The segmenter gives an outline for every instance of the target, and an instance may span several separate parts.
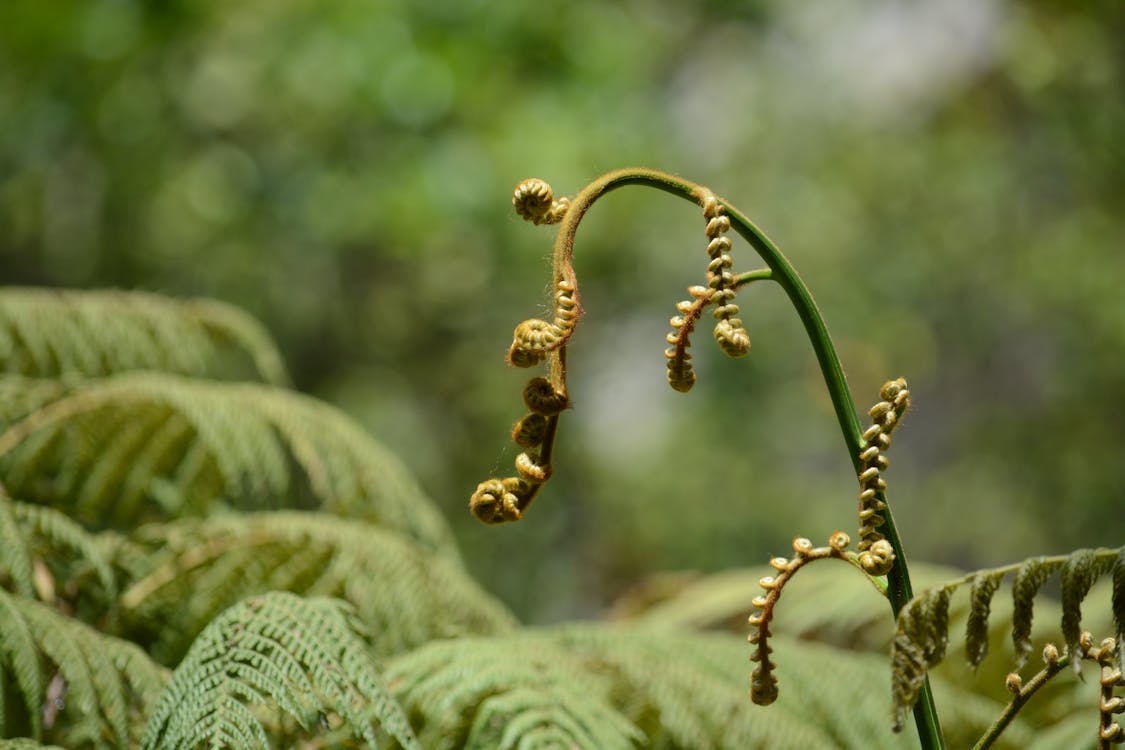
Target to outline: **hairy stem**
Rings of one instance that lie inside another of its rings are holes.
[[[1027,683],[1019,688],[1001,714],[989,729],[974,746],[972,750],[984,750],[989,749],[1015,717],[1024,704],[1053,677],[1065,668],[1069,662],[1069,655],[1064,655],[1054,661],[1049,663]]]
[[[857,474],[861,468],[860,454],[866,446],[856,411],[842,367],[823,319],[808,289],[793,267],[772,241],[738,209],[719,198],[731,221],[731,225],[757,252],[771,272],[771,279],[782,287],[803,323],[818,362],[852,462]],[[590,206],[604,194],[627,185],[643,185],[656,188],[703,206],[703,198],[711,192],[702,186],[661,171],[642,168],[627,168],[608,173],[592,182],[574,197],[562,221],[554,247],[555,284],[562,280],[575,281],[573,262],[574,240],[578,225]],[[895,549],[897,559],[888,576],[887,597],[894,616],[913,596],[906,557],[888,504],[881,513],[884,521],[882,531]],[[927,679],[914,710],[914,716],[923,748],[945,748],[929,684]],[[553,366],[553,380],[558,363]],[[879,499],[885,501],[885,496],[880,492]]]

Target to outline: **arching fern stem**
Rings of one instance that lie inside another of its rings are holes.
[[[857,473],[861,470],[859,454],[867,447],[843,370],[824,321],[808,289],[788,260],[767,236],[735,207],[720,198],[733,227],[758,253],[771,271],[771,278],[782,287],[801,320],[812,345],[828,390],[853,465]],[[627,185],[642,185],[659,189],[700,205],[709,191],[694,183],[661,171],[642,168],[627,168],[607,173],[590,184],[574,197],[562,220],[554,248],[555,284],[565,279],[574,280],[573,257],[574,239],[578,224],[591,205],[604,194]],[[894,615],[913,597],[907,561],[888,505],[881,513],[884,520],[882,530],[895,549],[897,559],[888,576],[887,597]],[[926,749],[945,748],[930,687],[927,680],[914,709],[914,716],[922,747]],[[565,368],[565,363],[556,358],[553,368]],[[558,380],[559,373],[552,371],[552,380]],[[878,499],[886,501],[881,492]]]

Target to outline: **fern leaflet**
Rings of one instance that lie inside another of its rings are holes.
[[[394,737],[406,750],[422,750],[397,702],[391,697],[374,671],[375,658],[364,639],[364,632],[348,604],[325,598],[305,599],[282,591],[245,600],[227,610],[206,627],[175,671],[146,728],[141,746],[145,750],[269,747],[269,739],[258,712],[292,715],[305,730],[316,725],[328,711],[339,714],[355,734],[373,748],[378,748],[377,725]]]
[[[311,398],[263,385],[215,383],[162,374],[135,373],[82,383],[68,394],[41,407],[0,434],[0,476],[11,491],[25,499],[52,505],[87,524],[125,528],[172,515],[204,515],[220,508],[312,507],[368,519],[402,532],[442,554],[456,556],[448,525],[396,458],[342,413]]]
[[[437,637],[507,632],[516,624],[513,616],[454,561],[438,557],[402,536],[363,522],[316,513],[278,512],[184,521],[142,528],[135,538],[151,550],[124,563],[134,581],[121,599],[128,621],[157,640],[150,650],[163,662],[176,661],[205,624],[240,598],[273,590],[287,590],[309,596],[329,596],[348,600],[371,631],[372,644],[379,655],[401,652]]]
[[[53,378],[63,376],[98,377],[131,370],[154,370],[202,377],[251,378],[284,385],[288,380],[279,352],[260,323],[238,308],[216,301],[203,299],[179,301],[143,292],[58,290],[27,288],[0,288],[0,371],[36,377]]]
[[[1125,548],[1116,549],[1078,550],[1067,556],[1030,558],[1021,564],[977,572],[926,590],[910,601],[899,614],[892,650],[892,690],[897,726],[901,726],[906,711],[913,706],[927,671],[943,659],[948,638],[949,597],[959,588],[971,583],[971,599],[966,638],[971,663],[978,664],[984,653],[983,636],[986,632],[992,596],[1004,576],[1014,571],[1012,629],[1017,668],[1023,666],[1032,647],[1031,638],[1034,600],[1045,582],[1056,573],[1060,573],[1062,604],[1061,630],[1070,652],[1074,653],[1078,642],[1082,603],[1096,580],[1107,572],[1113,571],[1114,627],[1121,634],[1123,622],[1118,606],[1125,593]]]
[[[67,745],[84,744],[97,748],[118,748],[131,746],[140,734],[136,716],[145,714],[163,685],[166,673],[133,644],[106,636],[39,603],[0,591],[0,677],[12,676],[24,707],[27,726],[4,726],[5,715],[0,712],[0,734],[10,735],[28,732],[38,740],[49,734],[51,738]],[[52,714],[59,704],[64,705],[56,719]],[[0,692],[4,691],[8,680],[0,678]],[[4,695],[0,704],[7,704],[14,696]]]

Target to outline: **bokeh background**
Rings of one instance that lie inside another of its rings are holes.
[[[5,0],[0,6],[0,260],[3,284],[133,288],[227,299],[263,319],[282,347],[298,387],[344,407],[399,453],[451,519],[473,571],[530,622],[593,615],[658,570],[717,570],[761,563],[799,534],[822,540],[834,529],[854,530],[856,483],[807,341],[779,289],[757,284],[739,296],[755,347],[746,361],[726,361],[701,332],[694,350],[700,383],[686,396],[667,388],[662,350],[674,304],[705,277],[702,217],[689,205],[657,191],[623,190],[600,202],[581,227],[577,255],[586,315],[570,349],[574,408],[563,420],[555,475],[522,524],[486,529],[467,515],[467,498],[479,480],[511,471],[510,424],[523,413],[519,392],[527,376],[502,362],[515,323],[545,310],[552,229],[525,225],[510,212],[509,191],[522,178],[538,175],[570,194],[603,171],[632,164],[659,167],[708,185],[748,213],[787,253],[817,296],[862,407],[890,376],[908,377],[916,407],[895,439],[889,493],[910,556],[972,568],[1125,540],[1125,3],[1045,0],[630,2],[574,0],[564,3],[377,0]],[[748,246],[735,244],[736,271],[758,266]]]

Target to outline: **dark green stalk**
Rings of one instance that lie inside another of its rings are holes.
[[[735,207],[720,199],[734,228],[756,251],[769,268],[771,278],[782,287],[802,321],[817,359],[854,468],[859,474],[861,462],[859,456],[866,446],[846,378],[823,319],[808,289],[787,259],[766,235]],[[566,276],[573,278],[573,243],[578,224],[590,205],[607,192],[629,184],[639,184],[657,188],[701,205],[709,190],[691,182],[660,171],[640,168],[629,168],[608,173],[591,183],[574,198],[563,219],[555,245],[555,267],[556,281]],[[907,561],[888,503],[881,513],[884,521],[882,531],[895,550],[896,561],[888,576],[887,597],[894,615],[913,597]],[[927,677],[913,711],[922,746],[927,750],[945,748],[929,683]],[[887,501],[881,492],[878,499]]]

